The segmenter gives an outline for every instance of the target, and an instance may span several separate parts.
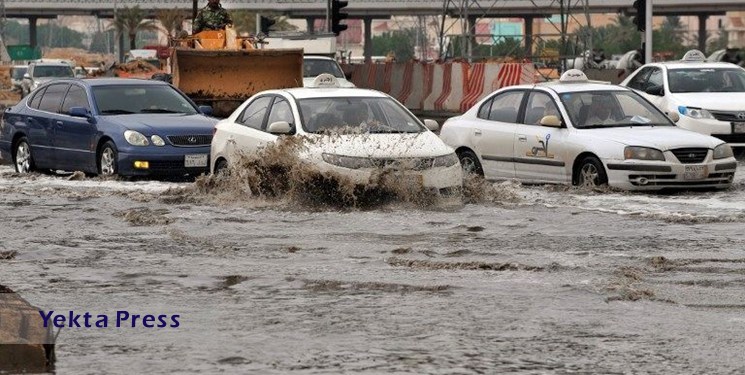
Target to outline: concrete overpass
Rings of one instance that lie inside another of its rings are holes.
[[[150,11],[153,16],[158,9],[172,9],[176,8],[191,10],[192,0],[4,0],[6,17],[11,18],[29,18],[31,42],[35,46],[36,24],[37,18],[54,18],[60,15],[90,15],[107,18],[113,17],[114,8],[132,7],[136,6]],[[373,18],[388,18],[394,15],[439,15],[443,13],[443,0],[353,0],[345,10],[351,18],[360,18],[364,20],[365,34],[369,35]],[[477,17],[520,17],[526,19],[526,25],[530,25],[533,18],[547,16],[561,13],[561,3],[557,0],[469,0],[468,15],[473,20]],[[313,18],[325,17],[327,0],[221,0],[223,6],[228,9],[248,9],[253,11],[281,13],[293,18],[306,18],[310,26]],[[723,14],[729,10],[745,10],[745,0],[653,0],[654,15],[699,15],[699,25],[705,25],[706,18],[711,15]],[[591,13],[633,13],[633,0],[587,0],[587,10]],[[583,12],[584,0],[565,0],[564,9],[568,6],[576,13]],[[457,17],[461,15],[461,7],[450,6],[447,11],[450,16]],[[705,27],[699,29],[699,42],[705,41]],[[199,0],[202,6],[206,4],[206,0]],[[461,0],[455,0],[451,3],[461,3]],[[528,26],[525,33],[531,33]]]

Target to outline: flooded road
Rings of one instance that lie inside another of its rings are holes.
[[[206,201],[183,199],[172,190],[189,187],[189,183],[101,180],[68,181],[66,176],[17,177],[8,166],[0,166],[0,253],[13,254],[0,259],[0,281],[43,310],[114,315],[120,309],[135,314],[180,314],[179,328],[65,328],[58,334],[57,373],[64,374],[208,372],[272,374],[381,373],[514,373],[518,374],[633,373],[744,373],[745,365],[741,347],[745,334],[745,165],[740,161],[734,187],[728,191],[645,194],[583,191],[564,187],[495,184],[497,189],[517,194],[517,202],[487,202],[440,210],[393,204],[369,210],[316,210],[248,198],[240,201]]]

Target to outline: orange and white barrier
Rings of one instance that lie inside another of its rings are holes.
[[[387,93],[396,99],[404,89],[404,86],[407,85],[405,76],[406,68],[409,64],[408,63],[404,64],[399,63],[393,64],[393,66],[390,77],[389,89]],[[410,77],[407,78],[410,79]]]

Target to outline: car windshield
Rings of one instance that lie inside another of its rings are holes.
[[[609,91],[595,91],[564,93],[560,95],[562,102],[566,109],[575,128],[581,129],[588,128],[623,127],[628,126],[673,126],[672,122],[662,113],[636,93],[631,91]]]
[[[16,80],[21,80],[26,72],[27,72],[27,67],[14,67],[12,71],[12,78]]]
[[[356,131],[370,133],[419,133],[425,129],[418,120],[393,99],[376,97],[332,97],[330,98],[311,98],[298,100],[302,123],[305,130],[310,133],[315,133],[331,131]]]
[[[69,66],[59,65],[48,66],[42,65],[35,66],[33,71],[34,77],[74,77],[73,69]]]
[[[182,95],[170,86],[164,85],[113,85],[111,86],[101,86],[93,87],[93,93],[99,113],[103,115],[112,115],[146,113],[167,113],[194,114],[198,112],[191,103]]]
[[[668,80],[671,93],[715,92],[745,92],[745,70],[738,68],[687,68],[683,69],[672,69],[668,70]]]
[[[345,77],[339,66],[336,62],[332,60],[320,59],[304,59],[303,62],[304,77],[315,77],[321,74],[326,73],[331,74],[337,78],[345,78]]]

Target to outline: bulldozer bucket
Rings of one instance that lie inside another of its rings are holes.
[[[303,49],[203,50],[187,48],[175,48],[172,57],[172,66],[173,84],[198,104],[212,105],[214,116],[227,117],[244,101],[252,95],[263,90],[297,87],[303,86],[302,75]]]

